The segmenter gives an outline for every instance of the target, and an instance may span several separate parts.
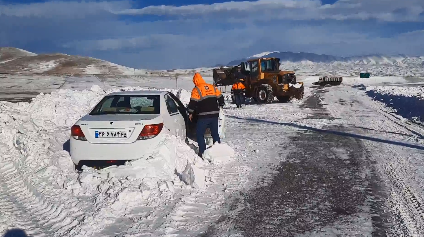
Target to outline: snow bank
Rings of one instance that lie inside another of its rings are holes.
[[[424,87],[415,87],[409,86],[411,87],[399,86],[367,86],[365,91],[374,91],[381,94],[385,94],[401,96],[410,97],[416,97],[424,99]]]
[[[61,231],[73,231],[75,235],[87,236],[94,233],[110,223],[111,219],[118,218],[137,206],[157,206],[161,205],[172,196],[176,187],[187,189],[193,188],[202,189],[206,188],[208,177],[206,166],[210,165],[197,156],[191,148],[178,138],[169,136],[156,148],[153,156],[129,162],[124,166],[107,168],[102,170],[86,169],[80,174],[76,173],[68,151],[69,145],[70,127],[81,117],[91,110],[104,95],[114,91],[127,90],[145,90],[149,88],[131,88],[113,89],[106,91],[96,85],[89,90],[78,91],[68,90],[60,90],[47,94],[41,94],[35,97],[31,103],[18,103],[0,102],[0,169],[0,179],[7,185],[25,194],[26,198],[48,205],[54,211],[39,215],[41,219],[54,223],[61,227]],[[178,91],[165,89],[179,95],[184,104],[189,101],[190,93],[183,90]],[[34,204],[24,199],[19,205],[31,209]],[[0,223],[0,231],[10,225],[6,223]],[[84,220],[76,220],[75,216],[79,216],[84,212]],[[6,175],[3,171],[13,172],[17,175]],[[21,182],[22,188],[13,186],[17,182]],[[75,229],[76,224],[81,227]]]
[[[174,136],[167,136],[158,147],[151,148],[155,151],[150,157],[142,157],[141,159],[129,162],[124,166],[115,166],[96,171],[99,176],[109,177],[124,178],[131,177],[135,179],[143,180],[144,185],[146,185],[150,188],[156,187],[158,183],[165,182],[170,189],[172,185],[170,182],[179,181],[175,178],[182,177],[185,170],[189,167],[203,167],[204,163],[191,148],[182,141]],[[204,188],[205,172],[200,172],[189,182],[191,186]],[[182,180],[185,182],[188,180]]]
[[[347,85],[351,86],[354,85],[379,85],[389,83],[406,83],[407,81],[402,77],[379,77],[375,76],[370,78],[359,78],[359,76],[342,76],[343,80],[341,85]],[[300,81],[304,82],[305,86],[305,87],[312,86],[313,86],[313,83],[318,81],[319,80],[319,76],[306,76],[304,77],[306,78],[297,80]],[[342,74],[338,74],[336,75],[340,75]]]

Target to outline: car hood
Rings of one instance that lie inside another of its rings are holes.
[[[152,120],[160,116],[159,114],[105,114],[103,115],[87,115],[81,118],[80,121],[133,121],[148,120]]]

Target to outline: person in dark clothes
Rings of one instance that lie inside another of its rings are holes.
[[[195,114],[198,118],[196,126],[196,137],[199,148],[198,156],[202,157],[204,152],[206,149],[206,145],[204,137],[207,128],[210,128],[214,145],[216,142],[221,143],[218,131],[218,123],[220,108],[225,105],[224,98],[220,91],[214,86],[205,82],[201,75],[196,72],[193,78],[193,82],[195,85],[191,93],[191,97],[188,106],[189,117],[190,121],[193,121],[193,114]]]

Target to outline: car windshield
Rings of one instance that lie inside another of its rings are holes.
[[[91,115],[114,114],[160,114],[160,95],[115,95],[104,97],[95,107],[90,114]]]

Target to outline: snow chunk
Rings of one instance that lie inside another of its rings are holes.
[[[235,152],[231,147],[224,143],[218,144],[220,143],[216,143],[205,151],[203,155],[203,158],[215,164],[225,164],[231,162],[235,154]]]
[[[292,87],[297,88],[301,88],[302,86],[303,85],[299,83],[293,84],[290,83],[289,86]]]
[[[189,91],[181,89],[180,88],[177,92],[176,96],[178,97],[183,104],[188,104],[190,100],[191,94]]]

